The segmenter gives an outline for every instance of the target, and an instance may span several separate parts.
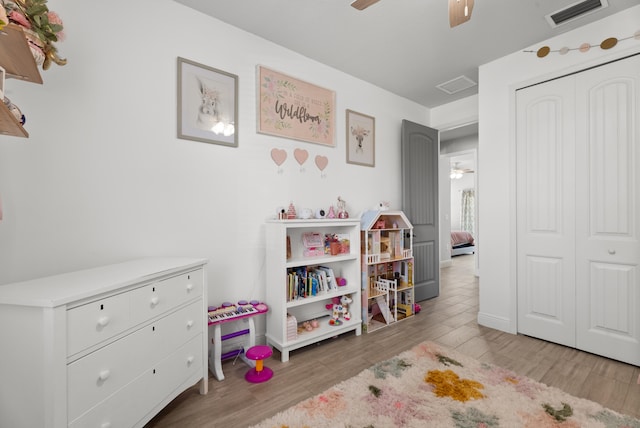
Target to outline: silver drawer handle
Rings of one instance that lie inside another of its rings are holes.
[[[108,316],[103,316],[99,318],[97,322],[98,324],[98,326],[103,327],[107,326],[109,324],[110,320]]]
[[[109,378],[110,374],[110,371],[108,370],[104,370],[99,373],[99,380],[104,382],[105,381]]]
[[[608,252],[611,256],[612,255],[616,254],[616,250],[614,249],[609,249]]]
[[[158,296],[153,296],[150,301],[151,305],[152,306],[156,306],[159,302],[160,300]]]

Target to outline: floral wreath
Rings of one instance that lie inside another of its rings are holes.
[[[64,39],[63,24],[57,13],[49,10],[47,4],[47,0],[0,0],[0,30],[9,23],[15,23],[23,28],[33,54],[37,63],[42,64],[42,69],[47,70],[53,62],[61,66],[66,64],[67,60],[59,57],[54,43]]]

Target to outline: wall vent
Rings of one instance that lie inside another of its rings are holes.
[[[477,85],[477,83],[465,76],[461,76],[435,86],[438,87],[437,88],[450,95],[454,94],[461,91],[472,87]]]
[[[584,0],[579,2],[571,4],[564,8],[547,15],[545,17],[550,26],[554,28],[562,24],[566,23],[583,16],[600,10],[609,6],[607,0]]]

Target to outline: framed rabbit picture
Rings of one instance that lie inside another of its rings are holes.
[[[238,147],[238,76],[182,58],[178,56],[177,85],[178,89],[177,128],[178,138],[235,147]]]

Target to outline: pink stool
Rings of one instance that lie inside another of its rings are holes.
[[[253,383],[258,383],[265,382],[272,378],[273,374],[273,370],[263,365],[263,360],[270,357],[273,352],[269,346],[263,345],[257,345],[248,349],[245,354],[246,358],[256,361],[256,366],[248,371],[245,375],[246,380]]]

